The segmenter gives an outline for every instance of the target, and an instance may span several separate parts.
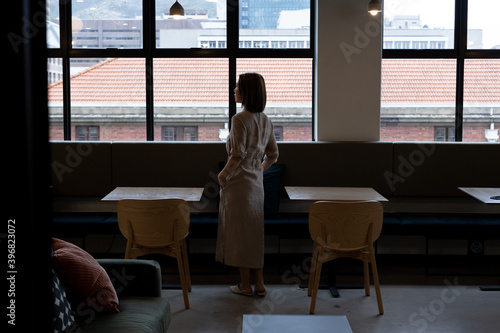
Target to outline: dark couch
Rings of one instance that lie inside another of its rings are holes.
[[[166,332],[170,323],[170,302],[161,296],[161,272],[159,264],[154,260],[114,259],[98,259],[97,261],[106,271],[115,289],[119,299],[118,312],[101,312],[97,306],[90,306],[83,308],[73,308],[74,323],[63,332],[71,332],[94,333],[98,332],[109,333],[116,332],[139,333],[150,332],[155,333]]]

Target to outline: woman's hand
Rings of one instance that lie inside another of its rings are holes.
[[[228,177],[233,174],[238,167],[242,160],[240,157],[231,156],[223,169],[219,174],[218,177],[219,184],[221,187],[225,187],[227,177]]]
[[[262,168],[264,173],[271,165],[272,167],[273,163],[270,163],[266,158],[262,163]]]

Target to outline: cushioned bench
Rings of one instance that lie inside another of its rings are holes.
[[[279,164],[286,166],[279,186],[272,189],[279,199],[273,203],[277,214],[266,217],[266,231],[273,233],[286,233],[295,228],[303,234],[307,223],[307,205],[289,200],[282,186],[332,186],[371,187],[388,199],[384,204],[384,234],[434,234],[465,237],[474,232],[488,236],[497,235],[500,224],[500,205],[486,205],[460,191],[457,187],[500,187],[498,168],[500,164],[500,145],[487,143],[335,142],[280,142]],[[213,233],[217,221],[218,197],[217,173],[221,170],[219,163],[227,158],[223,142],[97,142],[51,142],[52,183],[56,215],[54,221],[58,232],[68,232],[76,235],[92,231],[117,232],[115,205],[99,201],[117,186],[189,186],[204,187],[206,191],[201,203],[195,204],[191,218],[191,235],[202,235],[205,231]],[[495,234],[487,232],[495,229]]]
[[[497,215],[492,215],[452,214],[399,214],[397,217],[401,224],[401,234],[421,234],[429,237],[450,238],[477,238],[494,237],[499,235],[500,227],[500,217]]]
[[[113,234],[120,233],[117,222],[117,218],[115,213],[86,213],[78,212],[76,213],[57,213],[53,214],[52,222],[54,226],[53,230],[55,235],[76,236],[81,237],[92,233],[103,234]]]

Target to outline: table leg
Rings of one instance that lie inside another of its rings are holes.
[[[326,284],[321,284],[318,286],[318,290],[329,290],[333,298],[337,298],[341,296],[340,295],[338,289],[364,289],[364,285],[357,285],[349,284],[337,285],[336,280],[336,271],[334,261],[331,261],[323,264],[327,266],[328,274],[327,272]],[[309,286],[306,284],[302,284],[298,286],[301,288],[306,288]]]

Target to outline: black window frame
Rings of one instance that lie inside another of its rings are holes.
[[[310,47],[302,49],[248,49],[239,47],[239,0],[226,0],[227,30],[226,48],[198,49],[166,49],[156,48],[156,21],[155,14],[156,0],[143,0],[143,47],[139,49],[94,49],[72,48],[71,41],[71,33],[72,1],[59,1],[60,33],[60,48],[51,48],[47,50],[47,58],[62,58],[63,84],[63,139],[71,141],[70,59],[75,58],[145,58],[146,96],[146,136],[145,141],[154,141],[154,122],[153,59],[158,58],[227,58],[229,62],[229,83],[228,87],[229,107],[228,123],[231,124],[231,118],[236,112],[237,108],[233,92],[237,81],[236,72],[237,59],[246,58],[305,58],[312,59],[313,65],[311,69],[312,81],[312,95],[315,90],[315,38],[317,30],[315,16],[316,0],[310,0]],[[311,141],[314,141],[314,112],[312,112],[312,134]],[[312,110],[316,109],[312,98]]]
[[[452,59],[456,60],[456,90],[455,113],[455,141],[459,142],[463,142],[463,119],[464,91],[465,59],[500,59],[500,50],[490,49],[467,49],[468,35],[468,0],[455,0],[455,14],[454,49],[420,49],[416,50],[408,49],[382,49],[382,59]],[[383,37],[382,35],[382,46],[383,44]]]

